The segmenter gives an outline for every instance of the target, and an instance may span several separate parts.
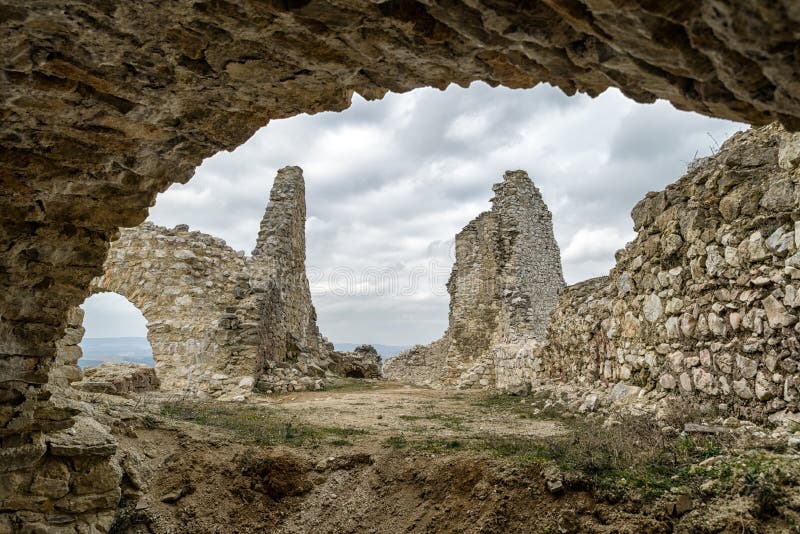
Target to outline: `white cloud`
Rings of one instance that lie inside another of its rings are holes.
[[[147,321],[139,310],[124,297],[115,293],[104,292],[92,295],[81,305],[85,313],[84,322],[85,338],[121,337],[145,337],[147,333],[146,325]]]
[[[636,234],[632,231],[625,232],[616,227],[602,227],[600,228],[580,228],[573,236],[566,248],[562,252],[562,260],[565,271],[565,277],[569,280],[578,280],[606,274],[614,264],[614,254],[628,242],[634,239]]]

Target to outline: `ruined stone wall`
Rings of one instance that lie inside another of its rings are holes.
[[[446,384],[461,388],[480,387],[505,389],[529,381],[526,371],[530,364],[528,349],[531,342],[543,342],[551,310],[556,306],[559,292],[564,285],[558,246],[553,236],[552,217],[537,189],[524,171],[505,172],[504,181],[493,186],[492,210],[477,217],[456,236],[456,261],[447,286],[451,299],[448,340]],[[497,365],[501,360],[503,364],[499,376]],[[506,372],[510,368],[518,368],[520,372]]]
[[[286,167],[278,171],[260,227],[257,242],[246,268],[250,278],[250,291],[267,299],[251,304],[262,317],[259,321],[262,326],[262,368],[258,371],[264,373],[261,388],[274,389],[276,374],[270,369],[286,369],[297,368],[300,372],[297,378],[304,376],[321,376],[328,365],[328,348],[319,332],[305,267],[306,248],[305,239],[306,210],[304,178],[300,167]]]
[[[543,342],[550,312],[556,305],[559,292],[564,285],[558,247],[553,235],[552,218],[537,189],[524,171],[507,171],[502,182],[493,186],[492,209],[473,220],[456,236],[456,260],[447,286],[450,297],[449,327],[442,339],[427,347],[411,349],[386,362],[384,374],[388,377],[417,383],[421,380],[429,385],[441,380],[443,385],[461,388],[510,388],[530,382],[530,347]],[[432,365],[443,365],[442,369],[425,369]]]
[[[446,370],[446,360],[448,344],[448,337],[444,336],[428,345],[416,345],[383,362],[382,371],[384,377],[390,380],[395,380],[435,388],[441,388]]]
[[[232,333],[232,329],[225,328],[228,308],[235,304],[235,289],[240,282],[239,275],[245,271],[245,259],[222,240],[193,230],[182,224],[170,230],[147,222],[137,227],[123,230],[119,239],[113,243],[105,264],[104,274],[93,281],[92,288],[95,292],[112,291],[124,296],[141,311],[147,321],[147,337],[152,349],[156,371],[165,390],[188,392],[200,382],[211,386],[213,374],[224,374],[237,380],[253,374],[252,355],[238,353],[229,349],[240,342],[247,332]]]
[[[274,181],[253,254],[250,258],[228,247],[222,239],[191,230],[184,224],[168,230],[148,222],[134,228],[123,230],[119,239],[113,243],[105,265],[105,273],[92,282],[93,292],[112,291],[123,295],[141,311],[147,320],[148,340],[152,348],[156,371],[164,390],[227,399],[247,395],[255,384],[262,391],[286,391],[323,388],[325,377],[339,374],[338,367],[353,369],[361,363],[363,375],[373,375],[374,362],[349,353],[339,353],[336,361],[332,360],[333,348],[319,332],[305,269],[305,226],[306,214],[304,179],[300,167],[286,167],[279,171]],[[74,363],[80,355],[73,335],[60,342],[58,355]]]
[[[542,350],[538,376],[556,378],[572,383],[613,383],[619,381],[749,412],[795,409],[800,398],[800,323],[800,138],[774,125],[733,135],[716,155],[692,163],[686,175],[663,191],[648,194],[632,211],[637,238],[617,254],[617,263],[608,276],[567,287],[549,325],[548,346]]]

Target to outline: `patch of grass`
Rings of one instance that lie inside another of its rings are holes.
[[[430,452],[450,452],[466,448],[467,444],[461,440],[455,439],[427,438],[415,444],[415,448]]]
[[[464,430],[464,418],[450,414],[432,413],[417,415],[400,415],[399,418],[405,421],[413,421],[430,420],[440,422],[443,427],[452,430]]]
[[[232,432],[242,441],[267,446],[282,445],[296,447],[308,445],[316,445],[331,437],[335,440],[346,441],[347,437],[367,433],[363,430],[350,428],[317,426],[297,423],[268,408],[252,406],[236,406],[220,403],[205,403],[180,401],[164,403],[161,407],[161,415],[174,419],[192,422],[199,425],[224,429]]]
[[[589,420],[571,421],[565,435],[546,439],[522,437],[489,437],[480,441],[480,446],[495,454],[527,463],[553,462],[564,472],[576,473],[581,479],[588,480],[592,487],[610,495],[636,492],[640,498],[649,499],[658,497],[680,480],[688,479],[690,465],[722,453],[730,438],[724,435],[675,438],[666,437],[660,432],[659,425],[648,417],[631,417],[612,427],[603,427],[600,423]]]
[[[346,438],[358,435],[363,435],[369,433],[365,430],[356,428],[342,427],[317,427],[319,431],[325,434],[335,436]]]
[[[750,496],[754,499],[756,507],[756,515],[761,518],[777,517],[779,509],[786,499],[785,493],[782,489],[782,485],[786,482],[780,469],[770,466],[758,464],[749,467],[742,478],[740,493],[746,496]]]
[[[398,449],[402,449],[408,447],[408,441],[402,436],[391,436],[384,442],[386,446],[391,448]]]
[[[389,438],[387,445],[396,448],[409,448],[437,452],[454,452],[466,449],[482,451],[525,465],[555,465],[570,478],[596,490],[600,495],[611,501],[627,498],[650,500],[658,497],[676,485],[699,486],[703,479],[702,474],[693,475],[689,467],[703,460],[723,453],[731,437],[727,435],[706,435],[686,437],[666,437],[660,430],[660,425],[649,417],[628,417],[616,426],[604,427],[599,421],[587,419],[574,419],[564,423],[567,432],[561,435],[546,437],[489,435],[452,438],[418,437],[412,440],[401,437]],[[503,398],[490,397],[480,402],[513,411],[520,400],[509,401]],[[405,420],[437,419],[437,414],[403,416]]]

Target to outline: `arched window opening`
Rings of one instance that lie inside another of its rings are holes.
[[[91,295],[81,307],[84,311],[83,325],[85,332],[80,344],[84,356],[77,362],[82,368],[99,365],[104,362],[120,363],[124,362],[144,364],[153,368],[154,364],[152,348],[147,338],[147,321],[140,310],[124,297],[116,293],[104,292]]]

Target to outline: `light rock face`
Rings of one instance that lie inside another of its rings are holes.
[[[241,288],[246,295],[238,307],[249,310],[250,317],[255,312],[254,320],[242,315],[243,324],[252,323],[257,325],[258,349],[255,363],[259,389],[267,391],[297,390],[322,387],[319,378],[323,377],[330,363],[329,352],[333,349],[320,334],[316,322],[316,313],[312,302],[305,266],[305,227],[306,219],[305,188],[302,170],[298,167],[285,167],[279,171],[270,194],[269,202],[262,220],[256,245],[247,264],[248,285]],[[313,382],[309,377],[318,377]]]
[[[79,306],[70,310],[67,320],[67,325],[64,336],[56,343],[57,351],[55,361],[50,371],[48,388],[52,391],[57,391],[62,394],[68,391],[69,385],[82,379],[83,374],[77,363],[82,356],[82,350],[79,344],[85,332],[83,325],[84,311]]]
[[[549,315],[557,302],[559,292],[564,285],[558,248],[553,235],[552,218],[538,191],[524,171],[507,171],[502,182],[495,185],[491,211],[482,214],[466,226],[456,237],[456,261],[447,285],[450,298],[449,327],[442,340],[424,349],[414,348],[387,362],[383,373],[389,378],[430,384],[436,379],[441,379],[444,385],[461,388],[490,388],[509,389],[530,382],[530,366],[534,349],[544,341]],[[444,359],[445,368],[440,378],[437,371],[414,371],[418,365],[439,364]],[[430,356],[433,351],[440,352],[439,356]]]
[[[800,147],[799,138],[774,125],[735,134],[716,155],[693,163],[685,176],[659,193],[650,193],[632,211],[637,238],[617,253],[617,263],[608,276],[567,287],[553,315],[547,335],[548,343],[537,356],[538,378],[556,378],[572,383],[627,383],[683,395],[699,402],[738,408],[747,413],[800,408],[800,344],[798,340],[800,309],[800,251],[798,239],[800,228],[800,162],[786,156]]]
[[[51,433],[34,443],[39,447],[35,468],[5,470],[0,472],[0,532],[106,532],[112,525],[121,495],[122,470],[116,457],[117,442],[106,428],[93,419],[82,415],[75,418],[72,428]],[[8,510],[19,510],[15,514]]]
[[[236,304],[235,293],[239,283],[246,283],[246,261],[222,240],[200,232],[192,231],[185,224],[168,229],[147,222],[137,227],[123,230],[119,239],[113,243],[104,267],[104,274],[92,282],[93,292],[112,291],[125,297],[146,317],[148,340],[152,349],[156,372],[165,390],[192,392],[203,384],[210,390],[211,375],[220,373],[233,377],[252,376],[254,372],[255,350],[234,352],[231,348],[244,345],[248,334],[240,325],[238,329],[226,328],[233,320],[226,322],[226,309]]]
[[[371,345],[359,345],[353,351],[347,352],[334,351],[329,354],[332,360],[330,367],[332,372],[341,377],[354,378],[368,378],[373,379],[381,377],[381,359],[376,349]]]
[[[446,370],[446,360],[449,341],[446,335],[428,345],[416,345],[383,362],[382,371],[384,378],[401,381],[434,388],[441,388]]]

